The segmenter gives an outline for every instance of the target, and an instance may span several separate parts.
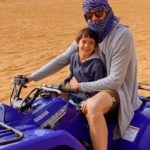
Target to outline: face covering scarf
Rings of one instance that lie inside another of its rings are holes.
[[[85,17],[85,19],[88,26],[91,30],[93,30],[98,33],[99,37],[99,43],[103,41],[105,37],[109,34],[112,29],[114,25],[114,21],[117,21],[118,23],[118,19],[115,17],[111,8],[109,5],[107,0],[83,0],[83,6],[82,6],[84,14],[89,11],[103,9],[109,10],[108,11],[105,18],[104,19],[99,21],[95,23],[88,22],[88,19],[87,21]]]

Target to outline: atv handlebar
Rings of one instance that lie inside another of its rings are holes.
[[[20,94],[23,87],[26,88],[27,86],[26,85],[28,82],[29,81],[27,77],[23,75],[19,75],[15,76],[12,80],[13,87],[12,92],[10,96],[10,104],[13,105],[12,99],[12,97],[14,101],[15,100],[18,99],[16,100],[20,99]]]
[[[23,110],[27,108],[27,107],[30,108],[31,106],[35,101],[38,97],[45,96],[45,97],[50,96],[56,96],[61,95],[62,92],[67,93],[71,95],[78,95],[78,93],[83,93],[83,92],[75,90],[76,89],[67,88],[65,87],[61,84],[55,84],[51,85],[51,84],[40,86],[33,89],[25,98],[21,98],[20,96],[22,89],[27,87],[26,85],[28,82],[28,78],[26,76],[22,75],[17,75],[19,76],[15,76],[12,81],[13,85],[13,89],[10,98],[10,103],[13,107],[18,108],[20,109],[18,110]]]
[[[12,81],[13,84],[20,85],[22,84],[24,87],[29,81],[29,79],[24,75],[18,75],[14,77]]]
[[[76,93],[80,93],[82,92],[75,89],[67,88],[61,84],[55,84],[53,85],[45,85],[42,87],[40,88],[47,89],[49,91],[55,91],[59,93],[57,94],[61,94],[61,92],[69,93],[78,94]]]

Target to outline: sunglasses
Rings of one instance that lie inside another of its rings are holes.
[[[98,18],[102,17],[103,16],[105,11],[107,10],[103,9],[98,9],[100,10],[96,10],[92,12],[90,11],[85,13],[84,16],[86,20],[91,20],[93,17],[93,15],[97,17]]]

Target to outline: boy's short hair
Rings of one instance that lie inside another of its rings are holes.
[[[76,38],[76,42],[79,43],[80,40],[84,37],[88,37],[94,39],[95,43],[95,47],[97,47],[99,42],[99,38],[98,34],[94,31],[88,28],[84,28],[80,30]]]

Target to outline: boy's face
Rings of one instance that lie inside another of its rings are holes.
[[[95,40],[93,38],[87,37],[82,37],[78,44],[79,50],[79,55],[82,56],[87,57],[85,58],[91,57],[89,56],[93,53],[95,46]]]

